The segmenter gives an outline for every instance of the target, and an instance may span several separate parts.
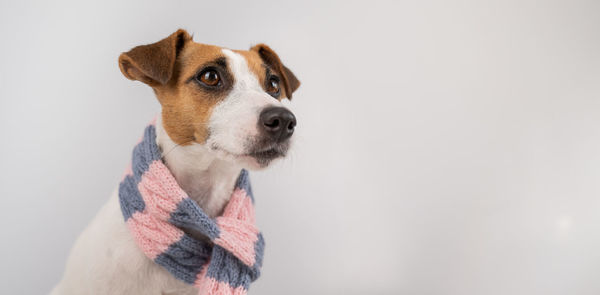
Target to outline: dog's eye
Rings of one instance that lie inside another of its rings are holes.
[[[273,77],[270,77],[267,83],[267,87],[266,91],[272,96],[274,97],[278,97],[280,92],[280,88],[279,79],[275,76],[271,76]]]
[[[213,69],[208,69],[203,71],[197,76],[197,80],[202,83],[208,86],[217,86],[220,82],[221,80],[219,75],[217,71]]]

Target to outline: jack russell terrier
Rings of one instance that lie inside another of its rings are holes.
[[[186,31],[180,29],[166,38],[153,44],[138,46],[119,56],[119,67],[125,77],[145,83],[153,89],[161,106],[161,115],[149,126],[133,152],[132,165],[125,174],[124,180],[77,240],[70,254],[62,280],[52,291],[52,295],[91,294],[246,294],[249,282],[256,279],[262,260],[262,237],[253,224],[252,194],[245,169],[257,170],[269,166],[273,161],[286,155],[296,124],[295,115],[282,105],[282,98],[290,99],[300,83],[272,49],[261,43],[247,51],[233,50],[194,42]]]

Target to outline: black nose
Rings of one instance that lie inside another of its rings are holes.
[[[293,134],[296,123],[296,119],[293,113],[285,108],[281,107],[269,107],[262,111],[259,117],[259,128],[265,131],[265,134],[277,142],[281,142],[289,138]]]

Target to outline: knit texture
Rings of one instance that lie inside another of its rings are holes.
[[[127,171],[119,187],[119,197],[122,213],[136,243],[144,254],[179,279],[198,288],[200,294],[234,294],[239,295],[246,294],[251,282],[258,278],[263,256],[264,240],[255,225],[253,198],[247,170],[242,170],[238,178],[232,195],[221,216],[214,219],[209,217],[179,186],[171,173],[162,161],[159,148],[156,143],[156,132],[154,124],[146,128],[141,142],[134,147],[131,166]],[[198,240],[187,234],[183,229],[201,233],[212,242]]]

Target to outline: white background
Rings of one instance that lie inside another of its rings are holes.
[[[297,1],[257,1],[109,1],[61,3],[53,1],[3,1],[0,5],[0,204],[0,294],[45,294],[60,279],[71,244],[117,185],[135,142],[159,107],[148,86],[125,79],[117,68],[117,55],[137,45],[155,42],[181,27],[193,32],[195,41],[242,49],[263,41],[273,47],[303,83],[290,105],[299,119],[294,152],[290,158],[267,171],[252,174],[259,223],[268,241],[263,276],[251,287],[250,294],[545,294],[600,294],[600,1],[371,1],[309,2]]]

